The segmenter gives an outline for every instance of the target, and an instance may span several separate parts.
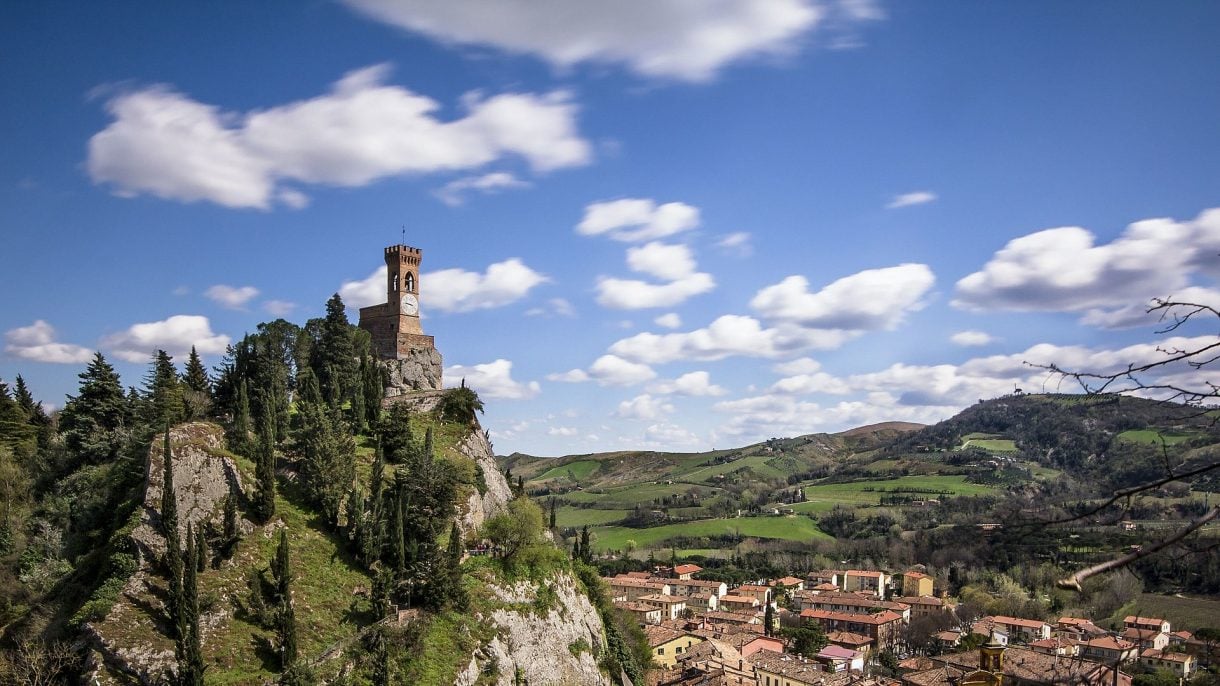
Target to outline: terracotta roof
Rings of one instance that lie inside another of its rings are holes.
[[[923,573],[915,571],[907,571],[909,572],[904,572],[903,576],[916,579],[931,578],[931,577]]]
[[[667,582],[661,582],[643,579],[624,577],[615,577],[613,578],[604,578],[603,580],[612,586],[620,586],[640,588],[663,589]]]
[[[932,660],[925,656],[914,656],[898,662],[899,668],[912,671],[920,671],[934,668]]]
[[[932,596],[897,596],[890,599],[894,602],[910,605],[932,606],[941,607],[945,605],[945,600]]]
[[[778,579],[776,583],[786,586],[792,586],[802,584],[805,580],[795,577],[791,576],[787,576],[780,579]]]
[[[1160,635],[1162,633],[1158,630],[1148,629],[1143,629],[1135,627],[1128,627],[1122,632],[1121,636],[1125,639],[1136,641],[1151,640]]]
[[[813,590],[825,591],[832,590],[836,590],[839,588],[837,585],[827,582],[823,582],[813,587]]]
[[[862,646],[872,643],[873,639],[868,636],[858,633],[843,631],[831,631],[826,634],[828,642],[836,644]]]
[[[637,599],[649,603],[659,603],[668,605],[685,604],[685,598],[681,596],[676,596],[664,594],[651,594],[642,596]]]
[[[846,573],[847,576],[868,577],[879,578],[885,573],[879,571],[859,570],[848,570]]]
[[[1153,618],[1137,616],[1128,616],[1124,618],[1124,624],[1142,624],[1159,626],[1166,621],[1160,618]]]
[[[654,648],[684,636],[684,632],[679,631],[662,626],[654,625],[644,626],[643,630],[648,640],[650,646]]]
[[[986,617],[983,619],[989,619],[998,624],[1009,626],[1017,626],[1029,628],[1040,628],[1048,624],[1040,620],[1035,620],[1004,616],[994,616],[992,617]]]
[[[621,609],[638,612],[659,612],[661,609],[641,602],[633,601],[627,601],[625,602],[615,602],[614,606]]]
[[[747,584],[742,584],[732,590],[736,591],[740,590],[745,591],[766,591],[768,592],[772,590],[770,586]]]
[[[1112,671],[1104,665],[1073,657],[1051,655],[1017,647],[1010,647],[1005,650],[1004,665],[1005,683],[1010,679],[1024,683],[1056,684],[1067,683],[1113,684]],[[974,670],[978,668],[979,656],[977,651],[968,651],[939,656],[937,662],[959,670]],[[1130,677],[1120,674],[1119,684],[1130,684]],[[910,680],[911,674],[904,679]]]
[[[800,617],[815,619],[826,619],[851,622],[862,624],[871,624],[880,625],[902,620],[901,615],[889,610],[873,614],[848,613],[811,609],[800,612]]]
[[[1193,660],[1193,656],[1181,653],[1167,652],[1157,650],[1149,648],[1141,652],[1140,657],[1142,658],[1155,659],[1182,663],[1186,663]]]
[[[1125,651],[1134,648],[1136,645],[1128,641],[1110,636],[1104,636],[1086,641],[1082,644],[1088,647],[1106,650],[1118,650]]]
[[[720,597],[719,602],[723,604],[731,604],[735,603],[748,604],[753,604],[758,602],[756,598],[745,596],[734,595],[730,594],[731,595],[725,595]]]
[[[703,570],[703,568],[697,565],[691,564],[683,564],[674,567],[673,572],[676,574],[691,574],[699,572]]]
[[[1058,619],[1057,623],[1061,625],[1071,626],[1092,625],[1093,621],[1089,619],[1065,616]]]
[[[818,653],[818,657],[823,657],[831,659],[845,659],[850,660],[854,659],[858,656],[858,652],[833,644],[828,644]]]

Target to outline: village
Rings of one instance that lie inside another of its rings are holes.
[[[656,667],[649,675],[649,686],[927,686],[984,684],[1035,685],[1064,683],[1131,686],[1134,675],[1154,672],[1182,684],[1210,661],[1215,646],[1159,618],[1127,616],[1117,631],[1106,630],[1089,618],[1064,616],[1053,622],[1009,616],[958,617],[958,604],[935,586],[933,577],[915,570],[898,573],[870,570],[826,570],[729,587],[726,583],[698,578],[703,569],[694,563],[605,577],[616,607],[633,615],[645,631]],[[794,632],[780,628],[807,627],[824,636],[824,646],[812,648]],[[916,649],[911,635],[920,627],[949,627],[929,634]]]

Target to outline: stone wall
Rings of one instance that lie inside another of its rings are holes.
[[[412,349],[400,359],[381,361],[387,372],[386,398],[389,399],[412,392],[438,390],[442,389],[443,360],[439,351],[433,347],[418,347]]]

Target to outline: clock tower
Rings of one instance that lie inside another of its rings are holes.
[[[400,244],[386,247],[383,252],[387,270],[386,283],[387,299],[385,303],[360,309],[360,327],[371,333],[374,350],[380,358],[390,360],[402,360],[410,356],[413,350],[435,348],[433,336],[423,335],[420,319],[419,291],[420,287],[419,268],[422,258],[422,251],[418,248]]]

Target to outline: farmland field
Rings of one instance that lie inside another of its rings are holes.
[[[993,492],[993,487],[987,485],[970,483],[961,475],[930,475],[926,476],[909,476],[886,480],[875,480],[859,482],[812,485],[803,487],[809,502],[849,505],[878,504],[882,495],[893,494],[905,494],[915,496],[923,494],[932,495],[945,490],[953,495],[984,495]]]
[[[633,540],[639,548],[657,547],[673,537],[689,537],[735,535],[774,539],[796,540],[827,539],[831,537],[819,530],[810,518],[802,516],[782,517],[753,517],[698,520],[642,529],[614,526],[602,526],[591,529],[596,535],[594,546],[597,550],[624,549],[626,541]]]
[[[1192,597],[1183,597],[1142,593],[1136,600],[1119,609],[1111,619],[1120,623],[1124,616],[1133,614],[1149,617],[1159,617],[1170,621],[1172,630],[1186,629],[1193,632],[1202,627],[1220,627],[1220,600]]]
[[[1124,441],[1143,444],[1160,445],[1163,440],[1166,445],[1175,445],[1193,438],[1192,434],[1181,433],[1169,431],[1159,431],[1152,429],[1144,429],[1140,430],[1129,430],[1118,434],[1118,439]]]
[[[621,509],[604,509],[578,508],[567,506],[560,506],[556,514],[557,525],[561,527],[579,527],[587,525],[591,526],[602,525],[621,520],[628,514],[629,510]]]
[[[537,481],[541,481],[549,479],[567,477],[576,480],[584,479],[597,470],[601,463],[594,460],[582,460],[551,468],[532,480]]]

